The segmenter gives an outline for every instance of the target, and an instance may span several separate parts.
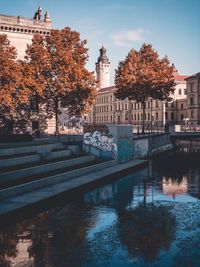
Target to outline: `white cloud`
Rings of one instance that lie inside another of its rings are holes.
[[[130,30],[118,32],[112,35],[111,36],[112,42],[113,40],[114,45],[124,47],[131,47],[133,42],[141,41],[144,40],[144,30],[142,29],[137,29],[135,30]]]

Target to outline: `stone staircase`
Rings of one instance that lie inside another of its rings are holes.
[[[66,147],[63,143],[50,143],[38,144],[30,143],[22,146],[4,147],[0,148],[0,202],[12,197],[53,185],[58,184],[83,175],[104,169],[117,163],[114,161],[103,162],[92,155],[87,155],[81,154],[79,147],[73,146]]]

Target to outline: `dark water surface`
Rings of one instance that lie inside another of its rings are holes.
[[[122,267],[136,266],[187,267],[200,267],[200,157],[195,155],[185,157],[174,155],[166,157],[153,160],[149,167],[132,173],[112,183],[103,186],[79,196],[74,200],[55,207],[38,214],[33,218],[27,219],[4,228],[0,230],[0,267],[14,267],[88,267],[105,266]]]

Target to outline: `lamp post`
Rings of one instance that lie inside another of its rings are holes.
[[[189,120],[189,118],[183,118],[183,119],[185,123],[185,131],[186,133],[187,123]]]

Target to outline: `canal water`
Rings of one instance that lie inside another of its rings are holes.
[[[76,197],[73,201],[65,201],[38,214],[32,218],[29,218],[2,228],[0,232],[0,267],[7,267],[92,267],[105,267],[109,266],[116,267],[142,266],[165,267],[200,267],[200,155],[184,155],[180,154],[160,157],[151,161],[148,168],[141,169],[111,183]]]

